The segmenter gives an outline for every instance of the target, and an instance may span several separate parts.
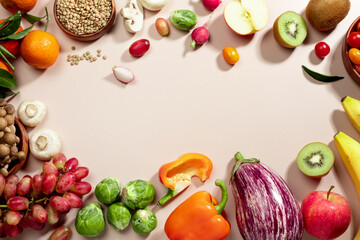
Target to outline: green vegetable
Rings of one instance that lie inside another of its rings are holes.
[[[145,208],[146,209],[140,209],[136,211],[132,219],[132,227],[135,232],[140,234],[144,234],[148,233],[152,231],[156,228],[157,224],[157,219],[155,214],[149,209]]]
[[[78,213],[75,222],[75,227],[77,232],[81,235],[88,237],[93,237],[97,236],[102,233],[105,227],[105,221],[102,209],[100,204],[95,202],[94,202],[81,209]]]
[[[105,204],[111,204],[118,200],[120,196],[121,188],[121,187],[120,183],[118,179],[111,177],[107,177],[109,178],[104,179],[98,184],[97,185],[95,189],[95,195],[98,201]]]
[[[118,202],[111,205],[109,207],[107,211],[107,220],[109,224],[117,230],[122,230],[126,228],[130,222],[131,218],[131,214],[130,212],[123,203]]]
[[[325,75],[318,73],[309,69],[303,65],[302,66],[303,70],[307,73],[312,77],[317,80],[323,82],[332,82],[340,80],[344,78],[344,77],[337,76],[333,76]]]
[[[197,17],[195,13],[189,10],[176,10],[172,12],[170,16],[170,22],[177,28],[184,31],[188,31],[190,30],[196,25],[197,21]]]
[[[153,200],[154,199],[155,191],[154,187],[150,182],[143,180],[136,180],[130,182],[124,186],[122,193],[122,200],[127,207],[134,210],[138,208],[144,208],[150,204]]]

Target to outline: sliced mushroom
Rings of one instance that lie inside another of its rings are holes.
[[[124,18],[124,23],[126,30],[132,33],[134,33],[138,32],[143,28],[144,16],[143,12],[143,8],[139,1],[140,0],[130,0],[128,4],[124,7],[122,8],[120,12],[121,14]]]
[[[53,130],[49,129],[42,129],[35,132],[34,132],[29,141],[30,149],[31,154],[36,158],[43,161],[47,161],[49,160],[58,153],[60,152],[61,144],[60,140],[57,134]]]
[[[153,11],[157,11],[161,9],[167,4],[168,0],[140,0],[143,7],[149,10]]]
[[[18,116],[23,124],[30,127],[34,127],[38,125],[44,118],[47,112],[47,109],[44,103],[40,101],[36,100],[37,101],[24,101],[19,105],[18,110]]]

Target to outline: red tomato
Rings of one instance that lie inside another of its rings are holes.
[[[222,52],[224,58],[227,63],[228,61],[228,63],[233,65],[234,64],[239,61],[239,55],[236,49],[232,47],[228,46],[224,48]]]
[[[315,53],[319,58],[323,58],[327,56],[329,54],[330,50],[330,48],[328,44],[324,42],[320,42],[315,45]]]
[[[360,50],[356,48],[351,48],[349,51],[349,57],[352,62],[357,65],[360,65]]]
[[[351,32],[349,36],[347,41],[350,47],[355,48],[360,48],[360,32]]]

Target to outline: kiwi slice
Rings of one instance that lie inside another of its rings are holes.
[[[323,176],[327,174],[331,169],[334,163],[334,155],[332,151],[326,144],[318,142],[314,142],[308,144],[301,149],[297,156],[297,164],[299,169],[306,175],[312,177],[318,178]]]
[[[290,48],[294,48],[302,44],[305,39],[307,35],[307,26],[304,19],[297,13],[292,11],[287,11],[279,16],[274,23],[273,29],[273,33],[275,38],[279,44],[285,47]]]

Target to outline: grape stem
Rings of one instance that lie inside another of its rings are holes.
[[[0,208],[7,208],[9,206],[5,205],[0,205]]]

